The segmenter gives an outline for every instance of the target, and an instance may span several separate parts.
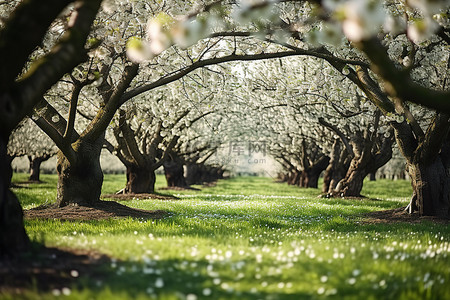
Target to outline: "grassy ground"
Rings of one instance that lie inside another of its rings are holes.
[[[360,200],[322,199],[316,197],[320,191],[315,189],[302,189],[273,182],[268,178],[248,177],[219,181],[216,187],[203,188],[199,191],[173,191],[181,200],[130,200],[121,203],[137,208],[152,210],[158,209],[169,211],[169,217],[159,220],[116,219],[96,221],[25,220],[26,230],[32,239],[53,246],[69,249],[86,249],[105,254],[112,258],[111,262],[103,266],[99,276],[93,278],[78,274],[78,285],[46,292],[31,289],[21,297],[33,299],[49,299],[61,297],[65,299],[319,299],[450,299],[449,283],[450,279],[450,228],[446,225],[427,222],[418,223],[374,224],[364,223],[362,213],[405,206],[412,191],[408,181],[387,181],[367,182],[362,193],[374,199]],[[43,176],[44,184],[14,190],[26,209],[55,200],[56,176]],[[107,175],[103,191],[106,195],[118,190],[124,185],[124,175]],[[27,179],[24,175],[16,174],[12,180],[19,181]],[[164,179],[158,176],[157,188],[164,187]],[[18,299],[16,295],[0,294],[1,299],[13,298]]]

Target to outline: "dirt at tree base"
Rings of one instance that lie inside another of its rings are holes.
[[[449,224],[450,220],[447,218],[442,218],[431,216],[421,216],[417,213],[411,214],[405,211],[405,207],[401,207],[403,208],[399,208],[388,210],[377,211],[369,213],[363,215],[364,219],[363,219],[362,223],[371,224],[378,224],[383,223],[387,224],[400,223],[409,223],[414,224],[419,223],[423,221],[429,221],[435,223],[445,224]]]
[[[188,190],[196,191],[200,191],[200,189],[188,186],[184,187],[172,186],[174,187],[164,187],[159,189],[161,190],[165,190],[182,191],[190,191]]]
[[[72,220],[98,220],[114,218],[122,218],[129,217],[143,219],[159,219],[168,215],[167,211],[157,210],[145,210],[132,208],[113,201],[99,201],[94,205],[87,206],[79,205],[69,205],[62,207],[42,206],[24,211],[24,219],[49,219]]]
[[[180,198],[170,195],[155,194],[147,193],[141,193],[137,194],[133,193],[119,193],[115,194],[105,194],[100,197],[103,199],[113,199],[122,201],[131,200],[148,200],[152,199],[159,200],[179,200]]]

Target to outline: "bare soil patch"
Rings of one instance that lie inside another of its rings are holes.
[[[175,196],[169,195],[156,194],[144,193],[135,194],[133,193],[119,193],[115,194],[105,194],[100,197],[103,199],[115,199],[120,201],[135,200],[147,200],[151,199],[160,200],[179,200],[179,198]]]
[[[364,213],[364,217],[363,223],[371,224],[375,224],[386,223],[384,224],[400,223],[400,222],[413,224],[422,222],[423,221],[428,221],[436,223],[449,224],[450,219],[436,217],[426,216],[421,216],[417,213],[410,214],[405,211],[405,207],[401,207],[403,208],[399,208],[388,210],[377,211],[365,214]]]
[[[168,215],[167,211],[157,210],[144,210],[132,208],[113,201],[100,201],[93,206],[73,205],[68,205],[64,207],[42,206],[24,211],[24,217],[27,219],[49,219],[72,220],[97,220],[115,218],[121,218],[128,217],[144,219],[159,219]]]
[[[159,189],[161,190],[165,190],[182,191],[192,190],[195,191],[200,191],[200,189],[192,187],[186,186],[188,187],[179,187],[173,186],[175,187],[164,187]]]

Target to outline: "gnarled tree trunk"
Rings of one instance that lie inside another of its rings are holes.
[[[368,174],[373,173],[388,162],[392,157],[393,134],[385,138],[384,137],[379,149],[374,147],[373,140],[359,137],[355,137],[352,141],[354,156],[351,162],[345,177],[338,184],[334,192],[335,195],[343,197],[360,197],[364,179]]]
[[[169,151],[167,156],[168,156],[167,160],[163,162],[163,166],[166,179],[168,187],[172,187],[187,188],[189,187],[186,181],[184,174],[184,162],[182,158],[178,154],[176,151]]]
[[[348,169],[350,165],[351,159],[348,152],[345,148],[342,151],[341,147],[341,143],[337,140],[335,140],[331,154],[330,162],[325,171],[323,181],[322,192],[326,194],[332,194],[335,189],[337,185],[345,176]]]
[[[290,185],[299,185],[302,171],[294,170],[290,172],[288,176],[288,181],[286,182]]]
[[[126,164],[126,173],[127,181],[125,189],[124,188],[123,193],[128,194],[153,193],[154,193],[155,187],[156,177],[154,169],[150,166],[141,166],[134,164]]]
[[[363,185],[364,178],[366,177],[369,172],[365,163],[358,159],[353,159],[350,165],[346,175],[337,185],[335,190],[335,194],[342,197],[357,197],[361,196],[361,192]]]
[[[450,179],[449,175],[450,165],[450,119],[449,115],[442,113],[438,113],[431,122],[426,132],[415,129],[405,121],[401,123],[391,123],[395,130],[395,136],[401,152],[407,161],[407,171],[410,177],[413,193],[411,200],[407,208],[408,213],[418,212],[420,215],[444,217],[448,218],[450,214]]]
[[[224,170],[220,168],[213,167],[202,164],[196,163],[188,163],[186,166],[186,183],[189,185],[197,184],[201,184],[213,182],[219,179],[223,178],[223,174]]]
[[[186,183],[189,185],[198,184],[202,184],[202,173],[200,165],[199,165],[195,163],[188,163],[186,166]]]
[[[103,182],[103,174],[100,163],[100,155],[103,143],[103,136],[94,142],[80,141],[73,145],[76,155],[75,161],[71,161],[59,150],[57,157],[58,189],[57,190],[57,206],[62,207],[71,204],[88,205],[92,205],[99,201]]]
[[[437,157],[431,164],[416,163],[418,164],[408,164],[408,172],[411,178],[411,182],[413,190],[413,195],[410,203],[407,209],[411,213],[417,211],[421,215],[431,216],[448,217],[450,205],[449,201],[450,193],[450,178],[442,160],[441,157]]]

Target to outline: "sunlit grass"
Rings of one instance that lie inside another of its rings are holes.
[[[55,202],[56,198],[57,175],[52,175],[42,174],[40,177],[42,183],[37,184],[35,183],[27,183],[29,175],[27,174],[20,174],[15,173],[11,181],[22,188],[13,188],[14,193],[18,196],[24,209],[28,209],[34,207],[44,204],[47,204]]]
[[[378,200],[319,199],[320,189],[305,189],[274,183],[271,179],[248,177],[221,181],[214,187],[203,188],[199,191],[174,191],[181,200],[133,200],[122,203],[133,207],[150,210],[161,209],[169,212],[169,217],[159,220],[116,219],[97,221],[26,220],[26,229],[31,238],[51,246],[92,250],[109,255],[113,259],[105,268],[103,277],[92,279],[80,276],[81,288],[70,287],[68,299],[308,299],[332,298],[342,299],[449,299],[450,263],[450,230],[448,226],[426,222],[418,224],[369,224],[362,222],[363,213],[405,206],[409,196],[408,182],[381,181],[366,183],[363,194]],[[36,187],[54,194],[56,185],[44,188],[32,186],[28,189],[14,189],[24,206],[47,201],[47,197],[34,192]],[[124,175],[107,175],[105,179],[104,193],[111,193],[123,187]],[[41,294],[31,291],[26,295],[32,299],[42,297],[50,299],[63,291]],[[158,176],[157,187],[164,187],[164,177]],[[44,180],[50,185],[57,182],[50,177]]]

